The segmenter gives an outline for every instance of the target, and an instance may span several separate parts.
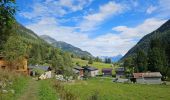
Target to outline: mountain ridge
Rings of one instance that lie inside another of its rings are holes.
[[[168,38],[170,35],[170,20],[169,20],[167,21],[157,29],[154,31],[146,35],[142,38],[140,39],[138,43],[129,50],[120,60],[120,61],[124,60],[124,59],[129,57],[135,55],[138,48],[142,49],[147,55],[148,49],[151,47],[149,47],[151,39],[152,40],[158,38],[165,42],[166,42],[170,43],[170,37],[168,40],[167,36]]]
[[[67,52],[70,52],[75,55],[80,57],[85,56],[89,57],[93,57],[92,54],[88,53],[90,52],[84,51],[83,50],[68,43],[62,41],[58,41],[51,37],[47,35],[41,35],[40,38],[51,44],[53,46],[61,49]]]

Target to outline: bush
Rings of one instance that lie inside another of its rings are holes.
[[[100,92],[96,91],[90,96],[89,100],[99,100],[99,93]]]
[[[55,83],[55,87],[57,91],[58,92],[59,92],[60,99],[63,100],[77,100],[77,97],[72,93],[68,90],[66,90],[62,84],[60,83],[62,82],[56,81]]]

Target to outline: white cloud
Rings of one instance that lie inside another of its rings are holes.
[[[149,5],[149,7],[146,11],[147,14],[150,14],[154,12],[157,8],[157,7],[151,5],[150,7]]]
[[[128,4],[126,5],[121,3],[117,3],[113,1],[109,1],[107,4],[100,6],[98,11],[94,13],[89,13],[82,18],[81,16],[73,16],[72,18],[66,19],[62,18],[58,19],[58,16],[62,16],[69,13],[81,10],[88,6],[93,0],[60,0],[56,1],[52,0],[47,0],[43,3],[37,3],[33,6],[33,10],[30,12],[22,12],[21,14],[26,17],[30,19],[36,19],[38,18],[37,22],[28,25],[25,27],[29,28],[39,35],[43,35],[46,34],[59,41],[64,41],[82,49],[88,51],[94,55],[95,56],[114,56],[120,54],[125,54],[131,47],[135,45],[137,41],[135,41],[140,39],[140,38],[156,29],[166,21],[164,20],[163,20],[155,18],[150,18],[145,20],[144,22],[133,27],[125,26],[121,26],[113,27],[112,30],[116,31],[116,33],[112,32],[113,33],[107,33],[100,36],[98,36],[94,38],[89,38],[89,34],[91,30],[93,30],[99,26],[106,20],[113,16],[118,15],[128,10]],[[170,5],[165,3],[165,1],[170,1],[170,0],[161,0],[160,5],[157,9],[162,9],[160,10],[167,13],[169,9],[170,12]],[[78,19],[82,19],[81,23],[77,22],[77,26],[62,26],[61,22],[66,22],[72,20],[76,20]],[[155,6],[150,6],[146,12],[150,14],[156,10]],[[139,6],[138,2],[133,3],[133,7]],[[90,10],[90,12],[94,12],[94,10]],[[79,32],[76,31],[80,29],[81,31]],[[166,5],[168,7],[163,7]],[[131,10],[133,9],[132,7]],[[147,9],[143,10],[144,11]],[[89,32],[88,34],[86,33]]]
[[[120,32],[119,34],[109,33],[103,34],[105,35],[98,36],[94,38],[90,38],[89,39],[88,34],[85,34],[76,32],[77,28],[78,27],[69,27],[58,25],[58,21],[52,18],[43,18],[37,23],[31,24],[27,26],[29,28],[40,35],[44,35],[45,34],[50,36],[54,38],[59,41],[64,41],[82,49],[87,51],[91,53],[95,56],[114,56],[120,54],[125,54],[131,47],[135,45],[137,41],[133,39],[139,39],[143,36],[159,27],[159,26],[165,22],[165,20],[161,20],[153,18],[145,20],[144,22],[140,24],[135,27],[131,27],[123,26],[114,27],[113,30]]]
[[[170,18],[170,12],[169,14],[170,8],[170,0],[159,0],[159,5],[158,12],[159,10],[158,17],[163,18]]]
[[[56,0],[58,1],[50,0],[45,0],[44,2],[40,2],[36,1],[32,6],[31,13],[30,11],[28,12],[21,12],[20,15],[25,17],[26,18],[30,19],[42,17],[46,16],[47,17],[53,16],[57,17],[62,16],[69,13],[78,11],[83,9],[89,5],[90,5],[93,0]]]
[[[105,20],[106,20],[110,17],[114,15],[116,15],[122,13],[124,9],[125,9],[123,5],[116,3],[112,1],[111,1],[106,4],[99,7],[99,11],[96,13],[90,14],[86,16],[84,16],[84,20],[80,23],[80,27],[81,31],[87,31],[92,30],[99,24]]]
[[[162,20],[154,18],[148,18],[150,19],[146,19],[142,24],[138,25],[135,27],[120,26],[114,27],[113,30],[119,32],[120,32],[121,37],[124,38],[135,38],[139,39],[143,36],[153,31],[162,25],[165,21],[166,20]]]
[[[56,18],[46,17],[44,18],[42,18],[39,22],[27,25],[26,27],[32,30],[39,35],[43,35],[45,34],[50,36],[56,39],[56,40],[63,41],[73,44],[76,46],[82,41],[83,41],[87,39],[87,35],[84,35],[76,32],[74,31],[78,28],[74,27],[68,27],[59,25],[57,20],[54,19]]]

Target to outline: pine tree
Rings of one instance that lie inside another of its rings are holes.
[[[135,63],[136,67],[135,67],[137,72],[145,72],[147,69],[147,57],[143,50],[139,49],[138,48],[137,54],[135,59]]]
[[[93,64],[93,59],[91,57],[88,62],[88,64]]]
[[[133,68],[134,70],[134,59],[131,57],[129,57],[125,59],[123,63],[123,67],[129,70],[130,73],[133,73],[134,72]]]
[[[154,72],[161,72],[162,76],[163,74],[163,79],[165,79],[167,75],[168,71],[168,65],[167,58],[166,56],[164,47],[162,45],[161,41],[158,39],[154,39],[156,40],[152,40],[150,46],[151,47],[148,53],[148,70]]]
[[[15,2],[15,0],[1,0],[0,3],[0,36],[1,34],[0,39],[0,50],[4,49],[3,48],[3,46],[7,40],[9,36],[12,32],[12,30],[15,20],[14,16],[16,11]]]

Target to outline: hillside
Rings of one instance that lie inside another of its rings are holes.
[[[161,40],[163,43],[170,44],[170,20],[169,20],[160,27],[156,30],[148,34],[141,39],[134,47],[129,50],[121,60],[123,60],[128,57],[132,56],[136,54],[138,48],[142,49],[147,55],[148,49],[150,48],[149,44],[150,46],[150,41],[157,38]]]
[[[35,33],[32,30],[28,29],[22,25],[18,23],[15,23],[14,33],[9,36],[8,35],[9,39],[6,41],[5,45],[7,45],[6,48],[2,49],[2,52],[9,52],[7,53],[6,53],[10,58],[14,56],[16,57],[11,59],[18,59],[16,58],[20,56],[24,56],[28,57],[28,65],[36,65],[34,64],[45,65],[43,64],[51,66],[55,68],[61,68],[65,67],[66,70],[69,66],[70,68],[72,63],[71,59],[71,55],[70,54],[63,51],[57,48],[53,47],[53,46],[42,39]],[[11,52],[14,51],[16,52]],[[9,55],[10,54],[12,55]]]
[[[80,57],[85,56],[92,57],[92,56],[89,52],[81,50],[81,49],[74,46],[65,42],[61,41],[57,41],[49,36],[47,35],[44,35],[40,36],[40,37],[55,47],[59,48],[64,51],[69,52],[75,55]]]

